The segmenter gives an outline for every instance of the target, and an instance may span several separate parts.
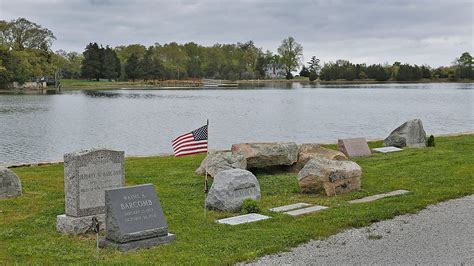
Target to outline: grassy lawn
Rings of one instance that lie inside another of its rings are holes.
[[[163,207],[170,232],[177,234],[177,240],[170,244],[151,249],[125,253],[109,250],[95,251],[95,239],[91,236],[73,236],[61,235],[55,232],[56,215],[64,214],[63,168],[62,164],[34,167],[13,168],[20,177],[23,185],[23,195],[16,199],[0,199],[0,262],[9,264],[20,263],[24,264],[37,263],[55,264],[74,263],[99,263],[110,264],[117,263],[204,264],[228,264],[255,259],[262,255],[284,250],[309,240],[324,238],[350,227],[358,227],[406,213],[415,213],[430,204],[474,193],[474,134],[455,137],[437,137],[435,148],[407,149],[401,152],[388,154],[375,154],[371,157],[355,159],[363,167],[362,191],[329,198],[322,195],[299,195],[295,174],[257,174],[262,192],[261,206],[264,213],[274,218],[254,223],[235,226],[215,224],[215,219],[233,215],[211,211],[204,218],[203,207],[203,178],[193,175],[203,156],[132,158],[126,160],[126,185],[154,183]],[[299,217],[270,213],[268,208],[297,202],[305,202],[332,207],[317,213]],[[350,205],[345,201],[397,189],[407,189],[413,193],[379,200],[374,202]],[[381,146],[381,142],[371,142],[370,147]]]

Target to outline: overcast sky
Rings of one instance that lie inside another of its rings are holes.
[[[252,0],[226,0],[216,1],[178,0],[174,1],[78,0],[0,0],[0,19],[9,20],[24,17],[52,30],[57,38],[53,45],[53,50],[61,49],[82,52],[87,43],[94,42],[112,46],[139,43],[149,46],[157,42],[162,44],[174,41],[179,43],[194,42],[205,45],[211,45],[215,43],[232,43],[253,40],[257,46],[275,52],[282,39],[288,36],[292,36],[303,45],[305,62],[314,54],[323,61],[334,61],[338,59],[348,59],[354,62],[380,63],[397,61],[435,66],[448,65],[464,51],[473,52],[473,1],[449,0],[440,1],[402,0],[361,0],[357,1],[305,0],[262,1]]]

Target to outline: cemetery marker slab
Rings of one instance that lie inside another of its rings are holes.
[[[109,189],[105,191],[106,217],[106,237],[100,240],[99,247],[105,247],[109,246],[117,249],[121,251],[126,251],[141,248],[149,248],[161,244],[173,241],[176,236],[168,233],[168,227],[158,198],[152,184],[146,184],[123,188]]]
[[[104,228],[105,220],[105,189],[121,187],[125,185],[124,168],[124,152],[105,149],[94,148],[94,149],[87,150],[66,154],[64,156],[64,179],[65,201],[65,214],[57,216],[57,231],[63,233],[79,234],[84,233],[91,232],[90,226],[94,216],[98,219],[102,229]]]
[[[402,151],[402,149],[392,146],[387,146],[389,147],[384,147],[376,148],[372,149],[372,151],[380,153],[388,153],[393,152]]]
[[[278,207],[272,208],[271,207],[270,211],[275,212],[283,212],[287,211],[301,208],[311,206],[311,204],[305,203],[296,203],[294,204],[286,205]]]
[[[18,176],[12,171],[6,168],[0,167],[0,198],[5,198],[16,197],[21,196],[22,192],[21,182]]]
[[[309,207],[286,212],[284,213],[293,216],[297,216],[310,213],[319,211],[325,209],[329,208],[325,206],[316,205],[316,206]]]
[[[349,139],[339,139],[338,142],[338,149],[342,152],[347,156],[350,157],[355,157],[370,156],[371,152],[368,146],[367,142],[365,138],[351,138]]]
[[[374,201],[382,198],[399,195],[405,194],[411,192],[407,190],[395,190],[397,191],[392,191],[387,193],[379,194],[371,196],[366,197],[359,199],[349,201],[349,203],[353,204],[354,203],[362,203]]]
[[[252,213],[250,214],[242,215],[223,219],[217,220],[217,223],[223,224],[236,225],[241,224],[254,222],[271,218],[271,217],[259,214]]]

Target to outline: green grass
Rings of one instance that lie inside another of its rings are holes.
[[[132,82],[112,81],[114,82],[102,81],[89,80],[67,79],[61,79],[62,89],[66,90],[71,89],[111,89],[123,87],[132,87],[136,86],[143,87],[150,85],[140,81]]]
[[[435,148],[411,149],[389,154],[375,154],[370,157],[355,159],[363,167],[362,187],[361,191],[329,198],[323,195],[309,195],[299,194],[295,174],[279,174],[273,175],[262,173],[257,174],[261,187],[262,198],[259,204],[265,214],[274,217],[264,221],[236,226],[215,224],[215,219],[231,216],[233,214],[210,211],[205,219],[203,209],[203,179],[193,174],[202,159],[202,155],[177,158],[171,157],[131,158],[126,160],[126,185],[154,183],[163,207],[170,231],[178,236],[176,242],[151,249],[125,253],[109,250],[95,251],[95,242],[93,236],[70,236],[57,234],[55,230],[56,216],[64,213],[63,168],[62,164],[12,169],[22,178],[23,194],[20,198],[0,200],[0,262],[8,264],[20,263],[25,264],[35,263],[58,264],[72,263],[133,264],[157,263],[162,264],[228,264],[255,259],[263,255],[288,249],[311,239],[321,239],[351,227],[358,227],[406,213],[415,213],[430,204],[474,193],[474,134],[455,137],[437,137]],[[330,206],[327,210],[304,216],[298,217],[269,213],[268,208],[297,202],[305,202]],[[346,201],[353,199],[398,189],[407,189],[413,193],[382,199],[374,202],[349,205]],[[373,142],[370,146],[380,146],[381,142]]]

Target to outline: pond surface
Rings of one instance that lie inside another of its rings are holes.
[[[349,137],[384,138],[399,125],[409,119],[421,118],[428,134],[438,134],[474,131],[474,93],[473,84],[377,84],[369,85],[303,86],[296,83],[288,87],[271,86],[230,89],[148,90],[129,89],[98,91],[72,91],[54,95],[12,95],[0,94],[0,163],[16,163],[61,160],[64,153],[95,146],[124,150],[127,155],[140,155],[172,153],[170,141],[177,136],[202,126],[210,119],[209,136],[210,149],[228,149],[234,143],[264,141],[294,141],[298,143],[313,142],[326,143]]]

